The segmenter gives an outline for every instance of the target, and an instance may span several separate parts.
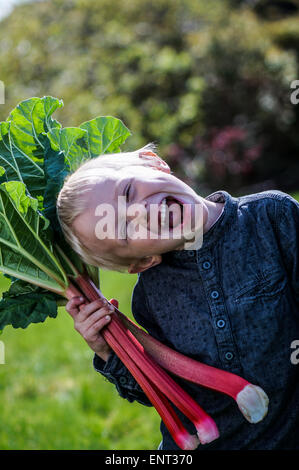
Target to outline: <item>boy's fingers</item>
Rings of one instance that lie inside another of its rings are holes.
[[[101,308],[93,313],[85,319],[84,324],[84,329],[89,329],[94,323],[100,321],[98,320],[103,319],[107,316],[111,317],[110,316],[112,313],[111,309],[105,308]]]
[[[83,309],[79,312],[78,316],[78,320],[80,321],[84,321],[86,318],[97,310],[98,310],[103,307],[108,306],[108,303],[106,299],[105,299],[100,298],[90,303],[85,305]]]
[[[65,307],[68,313],[73,317],[73,316],[78,314],[79,310],[79,306],[83,303],[84,303],[84,298],[82,297],[74,297],[68,301]]]
[[[103,318],[101,318],[95,322],[88,328],[86,332],[83,336],[86,341],[95,341],[98,337],[100,332],[105,325],[109,323],[111,319],[109,315],[109,320],[106,316]]]

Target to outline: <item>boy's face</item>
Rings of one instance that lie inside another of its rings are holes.
[[[110,168],[105,169],[105,176],[99,177],[99,182],[88,196],[88,209],[76,218],[73,224],[73,229],[83,244],[93,251],[105,257],[105,253],[112,254],[131,267],[128,272],[138,272],[161,262],[161,254],[174,250],[183,249],[187,238],[190,242],[190,231],[201,230],[207,216],[202,198],[195,193],[189,186],[171,174],[168,165],[151,152],[139,156],[141,164],[124,166],[120,171]]]

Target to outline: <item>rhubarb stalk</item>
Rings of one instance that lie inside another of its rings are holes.
[[[261,387],[252,384],[243,378],[235,374],[202,363],[186,356],[170,348],[157,340],[143,330],[122,313],[114,306],[115,310],[122,322],[138,341],[142,344],[144,348],[155,360],[160,366],[172,373],[186,380],[223,393],[228,395],[234,399],[244,417],[251,423],[258,423],[264,418],[268,411],[268,406],[269,400],[266,394]],[[88,292],[92,295],[92,291],[96,291],[99,296],[103,297],[102,293],[96,288],[92,282],[84,278],[82,281]]]
[[[208,443],[219,437],[219,433],[216,425],[213,419],[180,387],[176,383],[146,352],[142,346],[131,332],[126,330],[119,318],[115,315],[101,333],[106,340],[106,332],[111,332],[133,359],[137,366],[142,370],[146,370],[147,375],[151,381],[157,387],[173,402],[176,407],[192,421],[197,431],[199,441],[203,444]],[[85,276],[80,276],[75,279],[77,284],[89,301],[92,301],[103,296],[90,279],[86,279]]]
[[[148,398],[159,414],[177,445],[183,450],[193,450],[198,447],[199,441],[196,435],[191,435],[184,427],[168,401],[164,394],[160,392],[154,384],[152,384],[138,367],[134,361],[111,332],[106,327],[105,335],[105,339],[118,356],[126,366],[132,375],[139,384]]]
[[[172,349],[155,339],[124,315],[115,307],[118,315],[121,320],[131,333],[135,336],[145,349],[156,361],[161,366],[177,376],[189,381],[223,393],[232,397],[237,403],[240,410],[246,419],[251,423],[256,423],[262,420],[267,413],[269,400],[265,392],[258,386],[252,384],[238,375],[207,365],[188,357]]]
[[[107,329],[124,345],[129,355],[133,358],[139,368],[142,368],[150,379],[168,398],[195,426],[199,440],[203,444],[209,443],[219,437],[219,433],[216,425],[214,421],[175,381],[157,364],[152,359],[146,352],[134,336],[128,330],[127,332],[119,319],[116,317],[112,319],[103,332],[104,338]]]

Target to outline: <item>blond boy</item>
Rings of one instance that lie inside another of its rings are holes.
[[[235,198],[225,191],[218,191],[204,199],[189,186],[174,176],[168,166],[155,152],[153,146],[147,146],[135,152],[101,156],[83,165],[66,182],[59,196],[57,206],[59,218],[66,238],[84,261],[103,268],[138,273],[138,280],[132,296],[132,311],[135,319],[155,337],[181,352],[203,362],[236,373],[261,386],[269,396],[271,405],[267,417],[255,427],[246,423],[229,398],[194,385],[184,383],[184,388],[215,418],[222,437],[205,447],[212,449],[293,449],[299,446],[299,413],[293,412],[299,402],[298,368],[290,360],[290,344],[299,337],[298,228],[299,224],[299,205],[293,198],[279,191],[271,191]],[[101,329],[110,321],[111,307],[99,300],[79,309],[83,299],[75,298],[68,302],[67,309],[74,319],[75,327],[95,353],[94,367],[114,384],[122,397],[151,405],[139,386],[101,336]],[[161,422],[162,441],[159,449],[178,449],[165,427]],[[186,428],[193,432],[192,425],[180,414]]]

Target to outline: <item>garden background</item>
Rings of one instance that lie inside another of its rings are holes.
[[[123,150],[133,150],[149,142],[156,142],[160,153],[176,174],[204,196],[218,189],[226,190],[235,196],[270,189],[279,189],[299,197],[299,105],[291,101],[292,83],[299,78],[299,1],[175,0],[97,0],[60,0],[29,2],[0,0],[0,80],[5,84],[5,104],[0,104],[0,121],[5,120],[12,109],[22,100],[34,96],[51,95],[64,100],[64,108],[54,115],[65,126],[76,126],[99,115],[112,115],[121,119],[133,134],[124,145]],[[0,449],[156,449],[160,441],[159,418],[154,409],[121,399],[112,385],[92,370],[92,353],[73,327],[73,321],[61,306],[57,319],[47,319],[44,324],[31,325],[25,330],[15,330],[6,326],[1,338],[5,346],[5,364],[0,364]],[[130,299],[136,276],[105,272],[101,276],[103,293],[109,298],[116,297],[123,312],[131,316]],[[7,281],[1,276],[2,290]]]

